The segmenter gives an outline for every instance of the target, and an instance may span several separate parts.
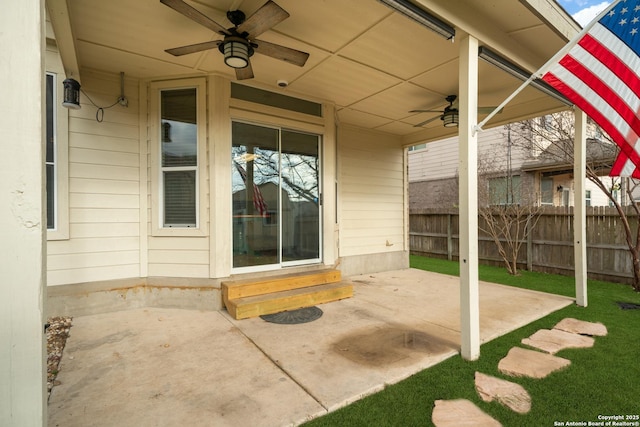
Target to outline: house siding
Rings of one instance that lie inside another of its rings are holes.
[[[210,278],[210,249],[209,222],[210,212],[209,183],[211,166],[207,154],[210,148],[207,143],[212,140],[207,136],[207,97],[216,95],[207,91],[207,78],[191,78],[169,81],[151,82],[147,94],[149,100],[147,149],[146,176],[148,194],[147,199],[147,273],[148,277]],[[198,91],[197,99],[198,119],[198,226],[194,228],[161,228],[161,212],[159,203],[161,189],[160,185],[154,185],[160,182],[160,162],[159,133],[159,106],[157,102],[160,89],[178,89],[186,87],[196,87]],[[221,201],[211,201],[211,203],[221,203]]]
[[[74,283],[136,277],[140,276],[139,243],[139,148],[138,91],[137,82],[126,79],[125,91],[129,104],[128,109],[117,105],[104,111],[101,123],[96,118],[97,109],[87,98],[86,93],[96,105],[105,106],[112,105],[120,94],[120,81],[118,76],[87,72],[82,77],[82,89],[86,94],[81,95],[82,109],[69,111],[69,158],[68,162],[69,186],[69,239],[49,241],[47,248],[47,282],[49,286]]]
[[[69,238],[48,242],[48,286],[144,278],[213,279],[229,276],[230,245],[219,245],[223,251],[214,251],[211,236],[211,210],[230,206],[231,200],[209,199],[211,173],[222,174],[229,163],[219,157],[213,167],[209,155],[216,141],[228,142],[210,136],[217,130],[208,129],[200,159],[201,187],[200,202],[203,206],[200,216],[201,230],[167,229],[158,234],[154,231],[153,219],[158,213],[153,196],[154,167],[152,109],[146,97],[155,95],[145,83],[126,78],[125,93],[129,103],[128,109],[117,105],[100,113],[101,123],[96,118],[97,109],[86,96],[99,105],[112,105],[121,92],[119,75],[85,71],[82,77],[82,110],[69,110],[69,157],[67,166],[69,174]],[[324,227],[334,231],[338,252],[323,256],[323,263],[328,265],[341,264],[346,274],[359,274],[377,269],[404,268],[408,266],[408,243],[406,155],[399,136],[348,126],[338,128],[338,145],[330,135],[324,139],[325,163],[337,160],[338,179],[332,173],[323,177],[325,186],[338,181],[337,195],[325,200],[324,209],[328,212],[337,212],[338,218],[327,214]],[[315,124],[302,128],[321,134],[323,129]],[[230,211],[218,220],[230,226]],[[275,119],[275,123],[291,126],[294,121]],[[225,269],[211,267],[223,257]],[[332,147],[336,147],[336,155],[331,155]],[[325,242],[325,248],[333,242]]]
[[[429,180],[437,180],[457,177],[459,160],[458,136],[428,143],[425,148],[411,151],[409,155],[409,182],[415,182]],[[479,169],[506,170],[508,151],[505,127],[497,127],[480,132],[478,136]],[[512,170],[519,170],[526,159],[525,151],[520,147],[511,147],[511,164]]]
[[[390,135],[345,126],[339,133],[338,142],[340,195],[339,193],[340,241],[340,256],[344,257],[402,251],[404,247],[404,240],[406,223],[404,206],[405,202],[405,156],[396,138]]]

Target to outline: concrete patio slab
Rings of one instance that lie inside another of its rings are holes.
[[[319,306],[325,314],[314,322],[296,325],[283,325],[266,322],[259,318],[235,321],[227,313],[151,308],[86,316],[75,318],[58,377],[61,385],[54,387],[49,404],[49,426],[230,425],[273,426],[296,425],[368,395],[458,353],[460,339],[459,278],[409,269],[354,277],[354,298]],[[480,283],[481,340],[485,342],[571,304],[573,299],[486,283]]]
[[[218,312],[202,312],[174,309],[149,308],[75,318],[58,376],[60,384],[53,389],[49,402],[49,426],[251,426],[293,425],[327,411],[276,366]]]

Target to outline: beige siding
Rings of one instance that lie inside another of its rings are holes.
[[[405,201],[405,170],[404,153],[398,140],[395,136],[345,126],[339,131],[338,144],[339,168],[339,191],[340,257],[390,252],[403,250],[405,223],[404,205]]]
[[[410,182],[454,177],[457,173],[458,163],[458,146],[457,137],[455,137],[429,143],[422,149],[409,152],[408,159],[409,166],[408,171]]]
[[[409,182],[437,180],[456,177],[458,173],[458,165],[459,157],[457,136],[438,141],[427,143],[425,148],[409,152]],[[508,151],[506,133],[503,126],[483,131],[478,135],[478,147],[479,169],[506,170]],[[511,164],[513,170],[518,170],[526,159],[528,153],[520,147],[511,147]]]
[[[149,244],[148,260],[149,270],[149,276],[176,277],[205,278],[209,277],[209,238],[189,237],[171,236],[173,237],[149,237]]]
[[[96,108],[83,92],[81,96],[82,109],[69,111],[69,156],[68,165],[69,179],[69,240],[48,241],[47,276],[48,284],[52,285],[135,277],[139,277],[139,141],[137,83],[126,79],[125,94],[129,101],[128,109],[117,105],[104,111],[101,123],[96,120]],[[120,76],[87,72],[82,75],[82,89],[99,107],[113,104],[120,94]]]

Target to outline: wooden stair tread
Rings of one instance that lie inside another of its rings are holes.
[[[341,281],[341,274],[339,270],[334,270],[327,269],[323,270],[313,271],[302,274],[296,273],[275,276],[226,281],[221,284],[223,297],[225,303],[230,300],[247,297],[308,287],[331,283],[335,283]]]
[[[236,319],[255,317],[266,314],[271,314],[289,310],[312,306],[318,304],[335,301],[353,296],[353,285],[349,282],[334,282],[336,283],[321,284],[303,288],[299,288],[265,294],[232,299],[225,302],[229,313]]]

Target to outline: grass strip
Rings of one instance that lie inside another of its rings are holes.
[[[638,416],[640,410],[640,310],[622,310],[617,306],[618,301],[640,304],[640,295],[627,285],[588,280],[588,307],[569,306],[508,334],[482,345],[480,359],[470,362],[456,356],[346,407],[304,424],[310,427],[331,426],[430,426],[433,403],[439,399],[468,399],[506,426],[551,426],[598,422],[601,415]],[[543,379],[514,378],[502,375],[497,368],[499,362],[513,346],[527,347],[519,342],[540,329],[551,329],[557,322],[568,317],[593,322],[601,322],[609,329],[606,337],[596,337],[594,347],[587,349],[567,349],[556,354],[572,361],[570,366]],[[573,297],[575,293],[574,277],[569,277],[524,271],[518,276],[511,276],[501,267],[479,266],[480,280]],[[482,401],[475,390],[474,377],[476,371],[521,384],[531,394],[532,410],[526,415],[517,414],[497,403],[487,403]],[[451,275],[459,275],[459,263],[444,260],[411,256],[411,267]]]

